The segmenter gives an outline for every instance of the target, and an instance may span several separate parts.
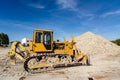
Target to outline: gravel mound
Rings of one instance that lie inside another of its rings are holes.
[[[102,37],[91,32],[87,32],[77,37],[75,37],[76,44],[78,49],[79,50],[87,54],[92,54],[90,55],[98,54],[102,54],[107,55],[108,54],[109,55],[113,55],[119,53],[120,53],[120,46],[118,46],[115,44],[107,40]]]

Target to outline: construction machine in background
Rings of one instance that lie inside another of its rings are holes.
[[[37,72],[48,71],[48,70],[56,68],[62,66],[68,66],[78,64],[85,64],[89,65],[89,61],[88,56],[87,56],[81,52],[77,50],[74,40],[73,36],[70,37],[72,37],[72,41],[66,41],[65,37],[63,42],[55,41],[53,39],[53,31],[49,30],[34,30],[33,34],[33,38],[31,44],[30,42],[29,50],[28,50],[24,47],[22,46],[20,42],[14,42],[11,47],[11,51],[8,53],[8,57],[9,56],[11,60],[15,61],[18,58],[24,62],[24,69],[29,72]]]

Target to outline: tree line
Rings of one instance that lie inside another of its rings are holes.
[[[120,45],[120,39],[115,39],[117,40],[110,41],[118,45],[119,47]]]
[[[0,33],[0,46],[5,46],[3,45],[7,46],[9,43],[9,39],[8,35],[4,33]]]

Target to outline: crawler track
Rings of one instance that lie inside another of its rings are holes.
[[[49,53],[45,53],[43,54],[39,54],[41,55],[34,56],[27,58],[25,62],[24,63],[24,69],[28,72],[32,73],[36,73],[45,72],[53,70],[57,68],[69,66],[79,65],[83,63],[77,62],[79,61],[74,61],[74,59],[70,58],[72,57],[66,54],[61,54]],[[44,66],[42,65],[41,67],[41,64],[44,64]]]

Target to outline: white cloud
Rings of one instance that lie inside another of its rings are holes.
[[[120,24],[118,24],[116,25],[112,26],[116,29],[120,28]]]
[[[34,8],[40,9],[44,9],[46,7],[44,5],[40,3],[40,0],[19,0],[19,2],[23,5]]]
[[[79,7],[78,6],[78,0],[57,0],[57,4],[63,9],[68,9],[75,12],[77,17],[80,18],[87,17],[89,21],[93,20],[95,17],[96,16],[92,13],[89,13],[85,11]]]
[[[76,0],[57,0],[57,4],[63,9],[67,9],[76,10],[77,3]]]
[[[39,4],[35,4],[31,3],[27,5],[30,6],[34,8],[43,9],[46,7],[44,6]]]
[[[107,12],[100,16],[102,17],[106,17],[112,15],[120,15],[120,10],[116,10],[116,11]]]
[[[4,26],[11,27],[12,26],[12,27],[26,30],[33,30],[36,25],[32,23],[33,24],[28,23],[18,22],[19,21],[6,20],[7,21],[0,20],[0,26]],[[9,26],[10,24],[11,26]]]

